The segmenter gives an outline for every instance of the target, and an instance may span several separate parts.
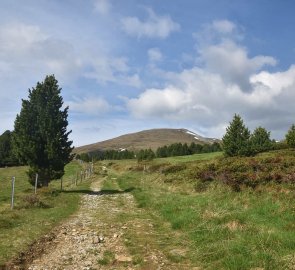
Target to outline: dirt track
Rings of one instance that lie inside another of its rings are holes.
[[[109,262],[117,269],[132,269],[132,259],[125,247],[123,241],[124,229],[116,224],[110,225],[104,216],[108,216],[110,220],[119,210],[116,206],[117,196],[123,196],[128,200],[132,201],[132,195],[125,193],[105,194],[100,191],[101,180],[93,183],[92,187],[93,193],[83,195],[79,211],[60,227],[60,231],[57,234],[51,245],[41,257],[36,260],[27,268],[31,270],[71,269],[110,269]]]

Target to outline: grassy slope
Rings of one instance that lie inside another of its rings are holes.
[[[160,162],[168,162],[172,164],[175,164],[183,162],[192,162],[204,160],[208,160],[213,159],[213,158],[222,156],[223,153],[221,152],[215,152],[211,153],[195,154],[194,155],[180,156],[164,158],[160,158],[155,160],[155,162],[159,163]]]
[[[113,166],[120,173],[115,180],[108,180],[107,184],[109,188],[114,181],[123,189],[134,187],[133,194],[138,202],[138,206],[144,208],[152,216],[157,217],[164,223],[169,222],[176,235],[180,234],[184,244],[183,248],[187,250],[186,254],[177,258],[170,256],[171,260],[188,260],[195,265],[208,269],[253,269],[259,267],[263,269],[295,269],[295,229],[294,222],[295,218],[294,197],[292,190],[281,189],[277,184],[270,185],[255,191],[251,189],[246,189],[241,192],[234,192],[228,187],[213,181],[204,192],[198,193],[194,191],[195,180],[189,179],[185,171],[166,174],[156,172],[152,173],[145,173],[133,171],[122,173],[122,168],[127,166],[126,161]],[[170,237],[158,245],[161,250],[168,252],[174,238]],[[133,243],[133,250],[140,254],[140,243]],[[158,225],[159,235],[166,234],[162,227]],[[172,159],[168,162],[177,163],[179,158]],[[193,162],[186,163],[188,171]],[[196,156],[190,158],[198,160]],[[152,163],[159,163],[158,159]],[[267,154],[268,158],[273,154]]]
[[[49,230],[63,219],[67,217],[77,209],[80,197],[78,193],[59,193],[60,181],[52,181],[49,187],[38,191],[38,197],[39,202],[35,206],[30,204],[29,200],[34,199],[33,192],[33,188],[26,179],[26,167],[14,167],[10,168],[1,168],[0,171],[0,266],[20,252],[25,250],[31,243]],[[66,172],[63,179],[64,185],[64,189],[75,189],[72,183],[75,178],[77,171],[80,171],[81,167],[78,163],[72,162],[66,166]],[[10,211],[11,176],[16,176],[15,203],[15,208]],[[78,185],[78,188],[86,188],[90,185],[88,181]]]

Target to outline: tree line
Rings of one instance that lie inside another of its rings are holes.
[[[270,136],[270,132],[261,126],[257,127],[252,134],[249,129],[245,125],[243,120],[239,114],[235,114],[232,121],[230,122],[228,127],[226,128],[226,132],[222,139],[222,146],[225,156],[252,156],[262,152],[264,152],[276,149],[281,149],[290,147],[295,148],[295,125],[292,125],[285,137],[285,142],[276,142],[275,140],[271,140]]]
[[[95,151],[93,152],[76,154],[75,157],[76,159],[80,159],[86,162],[96,161],[101,160],[116,160],[129,159],[133,159],[135,155],[136,154],[132,151],[127,150],[123,149],[125,150],[113,150],[99,151]]]
[[[197,144],[193,141],[189,146],[187,143],[181,144],[183,143],[175,143],[168,146],[159,147],[156,151],[156,156],[159,157],[164,157],[179,156],[196,154],[203,153],[217,152],[222,150],[221,145],[217,142],[215,142],[211,144]]]
[[[77,154],[75,158],[88,162],[94,160],[110,160],[133,159],[137,159],[138,161],[147,160],[151,160],[155,158],[160,158],[176,156],[190,155],[200,153],[206,153],[213,152],[222,151],[221,145],[217,141],[212,144],[197,144],[193,142],[189,146],[187,143],[181,144],[183,143],[175,143],[161,147],[158,147],[156,151],[154,151],[151,149],[144,149],[137,151],[132,151],[124,149],[125,150],[114,150],[98,151],[86,153]]]

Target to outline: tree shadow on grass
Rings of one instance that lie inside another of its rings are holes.
[[[134,187],[130,187],[130,188],[123,190],[104,189],[99,191],[94,191],[85,189],[79,190],[64,190],[61,192],[66,193],[76,193],[92,195],[96,196],[107,195],[120,194],[132,192],[135,188]]]

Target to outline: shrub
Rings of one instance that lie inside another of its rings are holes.
[[[166,167],[162,169],[162,173],[166,174],[175,173],[185,170],[186,168],[185,164],[179,164],[175,165],[171,165]]]
[[[25,204],[24,205],[25,208],[37,207],[44,208],[48,208],[48,204],[47,206],[44,202],[41,201],[39,196],[35,194],[30,194],[32,195],[28,195],[24,197],[23,196],[23,200]]]
[[[231,187],[233,190],[238,191],[245,187],[255,188],[260,185],[264,185],[272,182],[280,184],[280,183],[295,184],[295,172],[294,174],[295,157],[292,151],[286,151],[271,157],[234,157],[220,159],[219,162],[214,162],[198,167],[194,174],[196,179],[204,183],[215,180],[223,183]]]

